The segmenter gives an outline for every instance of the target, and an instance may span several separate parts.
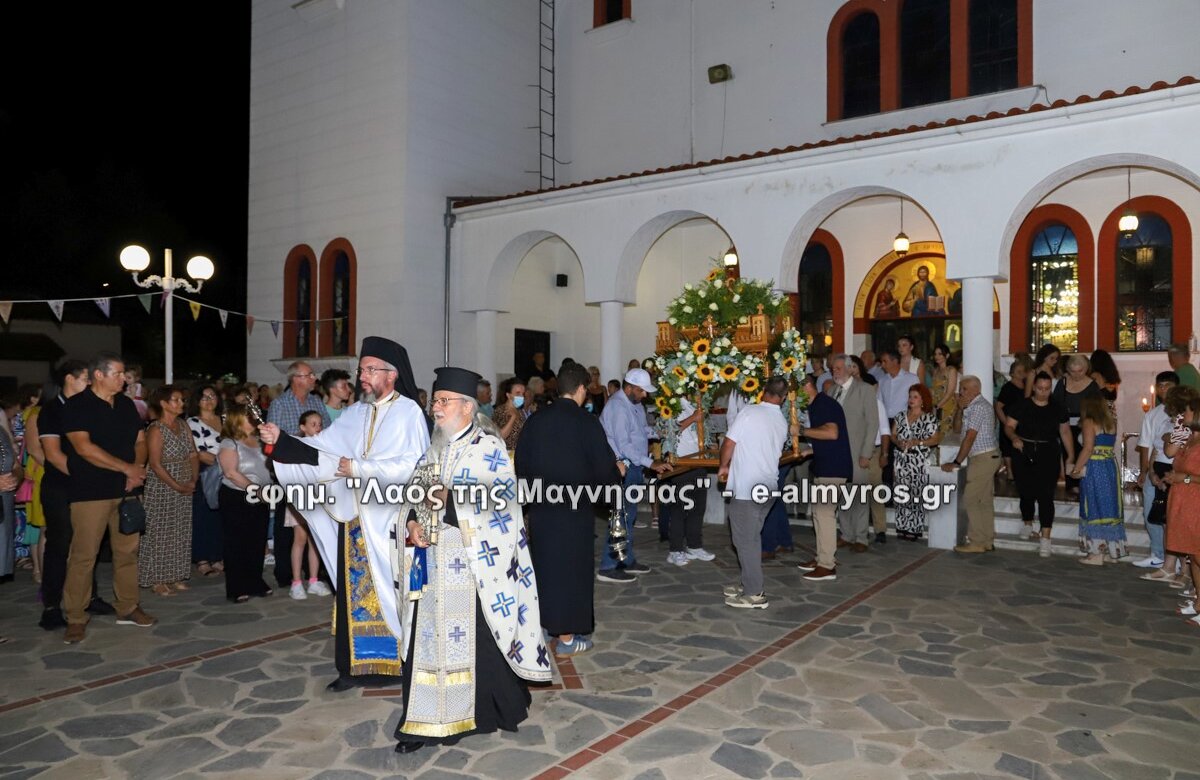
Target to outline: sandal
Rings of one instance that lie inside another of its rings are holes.
[[[177,591],[185,591],[190,590],[190,586],[184,581],[180,581],[173,584],[172,587]]]
[[[197,563],[197,572],[202,576],[209,576],[214,573],[214,568],[208,561],[202,561]]]
[[[1160,568],[1148,573],[1141,575],[1139,579],[1150,581],[1170,581],[1175,576]]]
[[[213,572],[218,573],[222,573],[225,571],[224,567],[223,562],[214,562],[212,565]]]
[[[159,596],[172,597],[176,595],[169,585],[163,584],[157,584],[152,586],[152,591]]]

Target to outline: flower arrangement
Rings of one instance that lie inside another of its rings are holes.
[[[659,389],[655,402],[661,416],[669,420],[682,411],[681,397],[692,399],[699,395],[706,411],[717,396],[729,390],[731,384],[746,393],[757,392],[765,363],[761,356],[739,350],[728,335],[702,337],[691,341],[681,340],[675,351],[657,357],[654,365]]]
[[[668,308],[668,322],[675,327],[700,327],[708,317],[723,327],[734,328],[738,325],[748,323],[750,316],[757,313],[761,304],[763,313],[769,316],[779,316],[789,312],[789,305],[783,296],[773,291],[773,282],[750,279],[729,279],[725,267],[718,265],[712,269],[704,280],[696,284],[686,284],[682,294],[673,300]]]

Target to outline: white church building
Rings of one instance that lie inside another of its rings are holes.
[[[248,340],[248,377],[274,383],[287,363],[301,355],[318,367],[351,366],[361,336],[382,333],[407,345],[421,386],[443,362],[470,367],[495,380],[519,371],[530,349],[544,349],[553,368],[568,356],[618,378],[628,359],[650,355],[668,301],[734,247],[741,277],[767,279],[792,298],[796,323],[815,348],[832,352],[882,348],[911,333],[926,358],[938,342],[963,351],[965,372],[983,376],[1050,340],[1067,352],[1109,349],[1123,374],[1122,419],[1133,421],[1171,342],[1195,343],[1197,303],[1192,291],[1200,206],[1200,61],[1195,42],[1200,3],[1188,0],[426,0],[255,0],[253,9],[248,310],[284,322],[278,336],[260,326]],[[904,255],[893,248],[902,231],[912,244]]]

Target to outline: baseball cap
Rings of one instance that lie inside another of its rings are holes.
[[[657,390],[652,382],[649,374],[646,370],[639,368],[635,368],[629,370],[624,377],[624,382],[633,385],[642,389],[649,393],[653,393]]]

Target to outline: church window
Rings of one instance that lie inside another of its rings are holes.
[[[901,107],[905,108],[948,100],[950,96],[950,0],[905,0],[900,16]]]
[[[971,95],[986,94],[1015,88],[1018,84],[1018,19],[1017,0],[971,0],[969,10],[969,91]]]
[[[1056,223],[1044,227],[1034,238],[1030,249],[1029,266],[1029,309],[1031,316],[1028,347],[1032,353],[1046,343],[1052,343],[1065,352],[1076,352],[1079,348],[1079,309],[1080,299],[1078,245],[1074,232],[1064,224]]]
[[[309,246],[299,245],[290,252],[285,263],[283,330],[283,357],[310,357],[314,355],[314,315],[316,308],[316,261]]]
[[[625,19],[631,18],[631,6],[632,0],[594,0],[594,27],[598,27]]]
[[[880,109],[880,33],[879,16],[870,12],[863,12],[854,17],[845,28],[842,40],[842,117],[846,118],[878,113]]]
[[[833,264],[829,249],[821,243],[812,242],[806,248],[801,258],[798,283],[798,320],[795,326],[804,340],[807,349],[818,354],[828,354],[833,344],[834,317]]]
[[[1173,239],[1171,227],[1164,218],[1153,212],[1138,213],[1138,229],[1131,234],[1118,234],[1116,258],[1117,343],[1119,351],[1164,350],[1171,342],[1173,318]]]

